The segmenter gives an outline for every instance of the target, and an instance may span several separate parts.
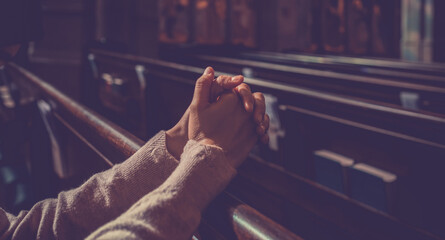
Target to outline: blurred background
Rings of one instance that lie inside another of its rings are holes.
[[[441,0],[41,0],[32,27],[37,37],[23,39],[21,48],[14,61],[0,71],[0,205],[13,213],[28,208],[38,201],[79,185],[94,173],[105,169],[131,155],[133,147],[147,140],[161,129],[170,129],[180,118],[191,101],[194,83],[206,66],[213,66],[217,74],[244,75],[252,90],[265,93],[268,113],[271,117],[270,144],[256,146],[223,197],[218,198],[205,215],[198,239],[416,239],[445,239],[445,173],[445,34],[443,30],[445,1]],[[248,207],[244,212],[236,212],[239,206]],[[36,31],[42,26],[43,35]]]
[[[441,30],[441,23],[445,22],[438,9],[443,9],[442,1],[424,0],[393,0],[389,1],[371,0],[283,0],[277,1],[255,0],[170,0],[159,0],[131,1],[108,0],[88,1],[74,0],[56,1],[42,0],[43,14],[44,38],[31,46],[28,51],[30,62],[34,69],[72,96],[78,97],[80,93],[78,83],[80,79],[82,52],[86,45],[96,44],[141,56],[157,57],[163,53],[164,47],[174,46],[182,48],[191,48],[217,55],[244,50],[336,55],[378,57],[428,62],[445,61],[443,44],[444,34]],[[63,84],[58,84],[56,80],[63,76]],[[68,71],[70,79],[65,79]]]

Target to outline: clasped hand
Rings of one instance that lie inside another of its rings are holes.
[[[265,112],[265,105],[264,96],[260,93],[252,93],[248,85],[243,82],[244,78],[241,76],[232,77],[228,76],[221,76],[214,80],[214,70],[209,66],[200,78],[196,81],[194,96],[191,104],[179,122],[171,129],[166,132],[167,138],[167,148],[172,155],[179,159],[186,142],[190,139],[197,141],[203,144],[221,147],[224,151],[228,160],[233,167],[238,167],[247,156],[251,149],[259,138],[264,143],[268,142],[267,130],[269,126],[269,117]]]

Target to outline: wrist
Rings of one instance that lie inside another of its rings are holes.
[[[168,152],[174,157],[178,160],[180,160],[180,157],[183,151],[183,149],[188,139],[186,133],[180,129],[174,127],[171,129],[166,131],[166,147]]]
[[[218,146],[212,139],[206,138],[204,138],[200,140],[199,139],[198,143],[203,145],[212,146]]]

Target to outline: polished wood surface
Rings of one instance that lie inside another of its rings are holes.
[[[322,59],[318,61],[314,60],[291,60],[291,58],[277,57],[273,55],[269,58],[261,55],[253,54],[243,54],[239,57],[235,56],[215,56],[200,54],[194,54],[186,51],[180,54],[167,56],[166,59],[192,65],[203,67],[207,65],[211,65],[223,71],[241,74],[248,69],[255,77],[266,79],[272,79],[302,87],[348,96],[356,97],[403,106],[402,95],[408,93],[417,95],[417,109],[433,112],[444,113],[445,106],[442,100],[445,93],[445,76],[439,70],[419,72],[409,72],[398,67],[384,69],[355,63],[351,60],[347,63],[336,63],[328,58],[326,62]]]
[[[344,66],[349,66],[353,65],[365,67],[373,67],[386,69],[390,69],[433,74],[436,72],[441,73],[445,73],[443,63],[432,63],[414,62],[395,60],[384,58],[365,58],[342,56],[316,55],[283,53],[269,52],[248,52],[240,55],[257,59],[263,59],[279,61],[284,61],[280,63],[287,61],[298,62],[309,64],[313,63],[319,66],[327,64],[333,64],[337,67]]]
[[[445,123],[445,118],[443,115],[424,112],[414,112],[395,106],[388,104],[383,104],[359,98],[347,98],[337,95],[300,87],[296,84],[283,83],[278,80],[270,80],[254,78],[245,78],[245,82],[262,90],[267,93],[276,93],[283,96],[283,103],[303,102],[318,101],[324,101],[318,104],[320,108],[316,111],[332,114],[339,117],[347,117],[361,120],[376,126],[389,128],[399,129],[400,133],[413,133],[421,139],[444,145],[445,141],[436,133],[444,131],[441,125]],[[189,86],[194,84],[194,78],[187,79],[186,76],[199,76],[202,72],[202,68],[190,66],[154,59],[110,52],[101,50],[96,50],[91,53],[98,55],[95,57],[100,58],[101,56],[124,60],[134,64],[139,63],[146,66],[147,71],[151,74],[168,78],[172,81],[187,83]],[[417,128],[423,128],[430,125],[431,131],[426,130],[424,131],[414,130]],[[343,106],[341,107],[333,107],[329,106],[330,101]],[[232,73],[216,72],[218,76]],[[365,115],[365,118],[359,115]]]
[[[442,180],[440,171],[445,155],[445,143],[443,139],[445,119],[443,115],[420,111],[412,111],[390,104],[335,94],[304,88],[274,79],[245,78],[253,90],[275,95],[279,98],[280,110],[287,135],[282,139],[279,152],[275,154],[253,154],[240,170],[239,175],[229,187],[227,191],[303,237],[310,239],[325,239],[330,236],[335,239],[443,239],[435,219],[439,219],[444,210],[440,202],[444,195],[434,190]],[[384,213],[320,185],[314,181],[311,153],[319,149],[329,149],[352,157],[359,161],[397,172],[403,180],[400,196],[401,201],[400,209],[395,213]],[[190,99],[193,88],[194,80],[202,74],[203,68],[196,67],[147,58],[92,49],[97,61],[119,60],[128,64],[137,64],[145,66],[148,85],[148,89],[152,88],[161,93],[167,90],[175,93],[177,99]],[[156,115],[163,122],[170,122],[173,117],[183,112],[188,102],[171,100],[161,98],[156,105],[163,106],[163,111],[171,114]],[[419,223],[418,212],[425,216],[424,223]],[[412,200],[421,195],[425,196],[418,202]],[[153,128],[163,128],[159,123],[154,123]],[[228,73],[217,72],[218,76]],[[154,106],[148,103],[149,109]]]
[[[31,94],[37,99],[42,98],[52,101],[56,107],[56,117],[61,123],[76,135],[87,145],[91,148],[104,160],[111,166],[122,161],[137,151],[144,143],[144,142],[116,125],[93,112],[86,107],[76,102],[45,82],[26,70],[14,64],[10,64],[7,69],[11,74],[25,89],[33,91]],[[227,193],[223,193],[207,211],[206,210],[204,221],[212,226],[212,228],[222,232],[227,239],[232,239],[235,235],[240,239],[302,239],[286,229],[260,213],[249,206],[244,204]],[[205,234],[217,234],[211,229],[206,229]],[[206,239],[216,239],[208,235]],[[207,224],[200,227],[206,228]]]

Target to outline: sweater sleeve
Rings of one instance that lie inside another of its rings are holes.
[[[165,240],[186,239],[190,238],[194,230],[198,227],[200,220],[202,211],[215,196],[223,190],[236,173],[235,169],[226,160],[225,155],[221,148],[202,145],[194,141],[190,140],[186,145],[180,162],[178,166],[169,178],[158,188],[141,199],[126,212],[114,220],[103,226],[88,237],[89,240],[98,239],[102,240],[109,239],[135,239]]]
[[[138,151],[123,163],[119,164],[108,170],[94,175],[82,185],[75,189],[60,193],[56,199],[47,199],[36,204],[28,211],[21,211],[18,216],[11,215],[0,209],[0,239],[77,239],[84,238],[99,227],[117,217],[124,212],[143,196],[157,188],[169,177],[179,162],[166,151],[165,132],[160,132],[149,141]]]

